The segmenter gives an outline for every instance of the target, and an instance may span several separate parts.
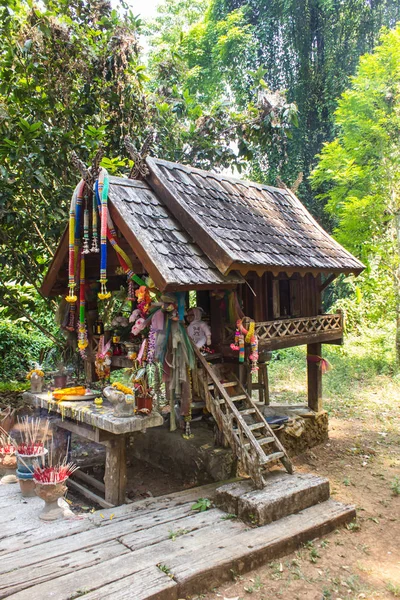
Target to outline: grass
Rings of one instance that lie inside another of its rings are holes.
[[[399,598],[400,598],[400,585],[394,584],[392,582],[388,582],[386,586],[387,591],[389,591],[394,597]]]
[[[396,373],[394,343],[395,335],[394,326],[386,326],[367,329],[360,335],[347,335],[343,346],[323,345],[323,356],[332,364],[332,370],[323,375],[323,386],[324,406],[331,416],[343,418],[369,418],[373,415],[389,429],[396,430],[396,421],[398,417],[395,407],[400,402],[400,373]],[[272,402],[282,403],[307,402],[306,357],[306,347],[295,347],[274,352],[269,368],[269,376]]]
[[[395,496],[399,496],[400,494],[400,477],[395,476],[393,480],[392,479],[391,486],[392,494]]]
[[[13,381],[1,382],[0,380],[0,393],[13,392],[21,392],[25,391],[30,388],[30,382],[28,381]]]

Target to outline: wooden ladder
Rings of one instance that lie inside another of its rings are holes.
[[[257,488],[261,489],[266,485],[263,475],[274,461],[280,461],[289,473],[293,473],[293,466],[283,446],[248,393],[235,375],[230,372],[224,377],[225,381],[220,381],[220,376],[217,371],[218,365],[211,365],[193,344],[196,356],[203,370],[202,384],[207,408],[214,418],[220,430],[224,435],[236,456],[241,462],[244,469],[253,480]]]

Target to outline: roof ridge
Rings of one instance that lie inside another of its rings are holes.
[[[217,180],[224,180],[231,182],[261,189],[271,190],[277,192],[283,193],[288,191],[288,188],[281,188],[274,186],[252,181],[248,179],[242,179],[234,176],[198,168],[193,166],[169,161],[155,157],[151,157],[155,162],[167,167],[170,165],[174,168],[190,172],[196,172],[200,174],[204,174],[208,177],[214,178]]]

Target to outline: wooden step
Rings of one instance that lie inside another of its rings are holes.
[[[233,533],[229,541],[216,553],[211,553],[208,545],[201,547],[199,539],[197,552],[191,560],[188,554],[183,552],[177,557],[167,563],[168,557],[164,558],[179,585],[177,598],[197,596],[202,592],[209,592],[211,580],[213,584],[228,580],[239,563],[241,574],[253,569],[255,565],[265,565],[269,562],[292,552],[303,544],[320,536],[325,536],[345,523],[351,521],[355,516],[354,508],[330,500],[320,505],[314,506],[298,514],[292,515],[278,522],[271,523],[260,528],[249,528],[247,532],[239,535]],[[102,600],[103,596],[99,592],[97,598],[94,593],[89,596],[87,600]],[[157,600],[164,600],[167,596],[157,596]],[[135,589],[134,584],[130,589]],[[288,594],[283,594],[287,598]]]
[[[310,474],[298,474],[290,475],[282,471],[273,471],[264,475],[265,488],[261,490],[254,490],[254,485],[249,481],[244,481],[227,484],[217,489],[215,501],[216,505],[221,508],[237,515],[245,521],[254,521],[260,526],[286,517],[329,499],[329,481],[325,478]],[[283,453],[274,453],[267,458],[277,457]]]
[[[239,411],[241,415],[248,415],[253,414],[257,411],[253,408],[248,408],[250,409],[241,410]]]

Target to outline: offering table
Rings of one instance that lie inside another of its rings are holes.
[[[163,425],[163,418],[159,413],[153,412],[148,415],[136,415],[132,417],[119,418],[114,416],[112,405],[105,400],[101,406],[95,405],[91,400],[79,401],[66,401],[58,402],[52,398],[51,392],[37,393],[25,392],[23,396],[25,401],[37,408],[45,409],[50,413],[57,413],[61,416],[55,421],[56,427],[66,430],[91,441],[99,443],[106,447],[106,459],[104,484],[85,473],[77,471],[78,477],[97,489],[104,492],[104,499],[75,481],[71,479],[72,486],[88,497],[107,508],[125,503],[126,495],[126,435],[138,432],[145,432],[147,428]]]

